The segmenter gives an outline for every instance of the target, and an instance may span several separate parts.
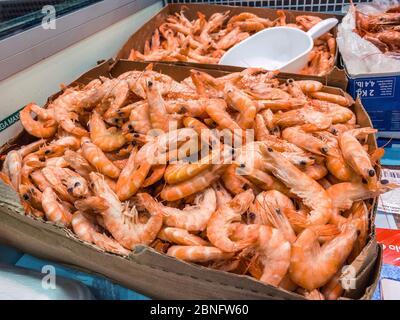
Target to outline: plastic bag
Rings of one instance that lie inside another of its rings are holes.
[[[400,72],[400,60],[383,54],[375,45],[359,36],[358,34],[353,31],[356,27],[355,20],[355,8],[351,5],[347,14],[346,14],[338,28],[337,43],[348,73],[352,76],[363,74],[378,74],[392,72]],[[357,10],[366,14],[377,14],[385,11],[393,6],[400,5],[400,1],[379,0],[368,4],[361,4],[357,5]]]

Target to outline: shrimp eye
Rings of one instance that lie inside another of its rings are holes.
[[[181,109],[179,111],[180,114],[182,114],[186,112],[187,111],[185,107],[181,107]]]
[[[249,212],[248,217],[251,221],[254,221],[255,217],[256,219],[256,214],[253,212]]]
[[[267,150],[270,152],[273,152],[273,149],[269,147],[268,148]]]
[[[293,84],[294,83],[294,79],[287,79],[287,84]]]
[[[128,126],[129,131],[130,130],[134,129],[133,128],[133,127],[130,123]]]
[[[332,134],[337,135],[338,134],[338,130],[334,128],[331,130]]]
[[[281,210],[278,208],[276,208],[275,211],[278,215],[281,215]]]
[[[368,175],[371,177],[375,176],[375,170],[374,169],[370,169],[368,172]]]
[[[240,164],[240,168],[245,168],[245,164]]]
[[[305,160],[301,160],[300,163],[300,165],[304,165],[302,166],[306,165],[306,161]]]
[[[324,154],[327,154],[329,150],[328,149],[327,147],[323,147],[319,150]]]
[[[24,194],[23,197],[24,200],[28,201],[30,198],[28,194]]]
[[[278,132],[279,131],[278,127],[274,127],[273,130],[273,132]]]
[[[390,182],[386,179],[384,179],[380,181],[381,183],[381,184],[385,185],[389,183]]]
[[[121,111],[119,111],[116,113],[120,116],[123,116],[125,114]]]
[[[134,135],[135,138],[139,138],[140,136],[140,134],[136,133]]]
[[[66,190],[70,193],[74,192],[73,191],[73,188],[71,187]]]
[[[362,182],[363,184],[367,184],[367,182],[363,177]]]
[[[44,153],[46,154],[44,155],[49,155],[51,152],[50,148],[49,150],[48,148],[47,151],[46,149]]]
[[[77,182],[74,184],[74,188],[76,188],[80,186],[81,185],[80,182]]]
[[[147,85],[148,83],[148,87],[152,87],[153,83],[152,81],[148,81]]]

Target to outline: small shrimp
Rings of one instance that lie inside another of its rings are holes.
[[[258,228],[258,240],[254,249],[255,253],[256,253],[258,262],[261,263],[263,269],[260,281],[276,287],[280,284],[288,271],[291,259],[291,244],[287,241],[282,233],[277,229],[263,225]]]
[[[369,189],[367,185],[360,182],[342,182],[333,185],[326,190],[331,198],[334,208],[342,210],[349,210],[355,201],[368,199],[376,197],[392,189],[394,187],[389,184],[386,185],[378,182],[378,186],[376,190]]]
[[[47,220],[64,225],[68,227],[71,223],[72,217],[71,213],[57,200],[57,196],[52,189],[49,187],[44,190],[42,197],[42,204],[44,212],[46,216]]]
[[[17,191],[19,187],[21,180],[22,159],[20,154],[18,151],[12,150],[7,155],[4,161],[2,171],[9,179],[11,183],[11,186]]]
[[[226,96],[228,103],[230,103],[234,109],[241,113],[240,114],[237,122],[240,127],[245,130],[253,127],[254,121],[257,111],[257,107],[249,97],[243,92],[239,89],[232,85],[228,83],[225,87],[224,92]]]
[[[99,147],[92,143],[90,139],[84,136],[81,140],[82,153],[86,160],[101,173],[106,175],[112,178],[118,178],[121,172],[106,156],[103,152]]]
[[[266,168],[270,171],[288,187],[289,187],[291,192],[301,198],[306,206],[312,209],[312,210],[308,219],[311,224],[319,225],[326,224],[330,219],[333,213],[333,208],[332,201],[325,189],[317,182],[310,178],[287,160],[279,153],[274,151],[270,148],[263,146],[259,146],[266,160],[265,164]]]
[[[308,100],[295,98],[290,98],[290,99],[262,100],[257,100],[258,107],[258,111],[262,110],[263,109],[269,109],[272,111],[286,111],[294,109],[300,108],[306,105],[307,101]]]
[[[289,142],[294,144],[301,148],[318,155],[324,156],[329,155],[333,155],[330,149],[327,144],[304,130],[303,131],[304,126],[297,126],[295,127],[290,127],[285,129],[282,133],[282,137]]]
[[[81,212],[78,211],[73,214],[71,223],[74,233],[82,240],[96,245],[100,248],[106,251],[122,255],[129,255],[130,251],[127,250],[121,246],[118,242],[111,238],[97,231],[95,221],[93,221]]]
[[[51,187],[51,185],[42,173],[41,170],[35,170],[37,171],[33,171],[30,175],[30,179],[31,178],[33,182],[42,193],[47,187]]]
[[[370,128],[360,128],[347,131],[340,135],[338,140],[340,148],[342,152],[344,158],[352,168],[356,172],[365,179],[368,183],[368,187],[372,190],[376,190],[377,186],[377,177],[375,169],[374,169],[369,156],[357,139],[357,137],[361,135],[372,134],[376,132],[377,130]]]
[[[169,201],[173,201],[181,199],[201,191],[205,189],[209,186],[214,182],[219,179],[221,175],[226,168],[226,165],[214,165],[214,166],[201,173],[189,180],[187,180],[178,184],[165,186],[160,195],[162,199]]]
[[[146,161],[142,163],[138,163],[135,160],[137,153],[135,150],[131,154],[125,167],[120,174],[117,183],[116,188],[118,197],[120,201],[124,201],[128,199],[134,195],[139,189],[142,185],[145,180],[147,175],[151,168],[151,164]]]
[[[142,134],[146,134],[152,129],[152,125],[150,120],[149,111],[149,107],[147,102],[143,103],[140,101],[141,104],[136,106],[131,110],[128,122],[123,125],[122,129],[123,133],[127,133],[132,130],[138,133]]]
[[[31,115],[31,111],[35,113],[39,116],[44,114],[45,111],[46,110],[35,104],[31,103],[24,108],[20,113],[20,117],[21,123],[24,128],[27,132],[33,136],[40,138],[50,138],[54,136],[57,130],[57,124],[53,119],[48,116],[47,121],[34,120]]]
[[[77,152],[70,150],[66,150],[63,157],[70,167],[76,171],[79,175],[83,177],[87,180],[89,180],[89,176],[90,172],[94,171],[94,169],[84,157]]]
[[[250,184],[250,183],[247,179],[242,176],[238,175],[236,171],[237,167],[236,165],[232,164],[227,167],[221,178],[225,187],[226,188],[232,193],[236,195],[237,194],[244,192],[246,189]]]
[[[178,118],[174,115],[167,112],[165,101],[162,98],[160,90],[156,84],[151,81],[147,81],[146,92],[148,102],[149,110],[149,115],[153,130],[154,129],[159,129],[165,132],[169,132],[170,121],[176,121]]]
[[[149,245],[156,237],[162,226],[162,212],[151,210],[151,216],[146,223],[141,223],[138,221],[136,208],[132,207],[131,213],[125,213],[122,204],[115,193],[113,192],[104,179],[102,175],[92,172],[90,175],[91,182],[93,183],[93,188],[96,195],[105,199],[109,208],[101,213],[106,228],[117,241],[126,249],[133,250],[136,245],[139,244]],[[146,204],[146,197],[141,196],[143,204]],[[134,218],[129,220],[128,216],[133,214]],[[147,205],[145,209],[149,209]]]
[[[327,117],[325,113],[318,111],[311,107],[306,107],[298,109],[289,111],[283,113],[279,113],[274,116],[275,124],[280,126],[282,128],[302,125],[305,124],[312,124],[316,126],[319,130],[323,130],[327,129],[332,125],[332,121],[330,117]]]
[[[250,212],[253,213],[254,217],[251,222],[256,224],[272,226],[280,231],[290,243],[294,243],[297,237],[289,221],[284,214],[285,210],[289,208],[293,210],[296,208],[290,198],[278,191],[274,190],[259,193],[254,202],[250,207]]]
[[[178,228],[167,227],[163,229],[159,232],[158,236],[161,240],[171,242],[179,245],[194,246],[208,246],[209,244],[208,242],[204,240],[200,237],[189,233],[187,230]]]
[[[169,248],[167,254],[168,255],[176,258],[182,260],[190,262],[205,262],[219,260],[225,260],[231,258],[234,254],[224,252],[217,248],[210,246],[180,246],[176,245]]]
[[[242,132],[242,129],[238,123],[234,120],[232,118],[226,110],[227,105],[225,101],[221,99],[213,99],[206,105],[206,111],[210,118],[214,121],[223,129],[227,128],[233,132]]]
[[[323,86],[323,85],[321,82],[313,80],[299,80],[295,82],[300,86],[304,93],[317,92],[322,90]]]
[[[152,173],[145,179],[142,185],[143,188],[149,187],[162,179],[166,170],[166,165],[155,165],[154,167],[153,165],[150,171]]]
[[[252,190],[248,190],[239,194],[228,203],[225,205],[217,209],[211,216],[207,225],[207,237],[213,245],[225,252],[236,252],[245,248],[254,243],[255,239],[253,236],[239,241],[233,241],[229,238],[230,234],[230,227],[232,223],[241,221],[241,214],[247,210],[254,199],[254,195]]]
[[[338,179],[342,181],[350,181],[354,179],[355,173],[352,169],[347,163],[344,158],[342,152],[339,147],[337,137],[330,133],[326,131],[317,133],[317,137],[318,136],[324,140],[330,149],[334,156],[326,156],[326,167],[332,175],[334,175]]]
[[[108,209],[109,209],[109,207],[105,199],[102,198],[97,196],[90,196],[81,200],[74,201],[74,205],[80,212],[85,213],[99,213]]]
[[[320,100],[335,103],[342,106],[347,107],[351,106],[354,102],[355,101],[351,101],[349,98],[342,96],[338,95],[320,91],[316,92],[310,92],[309,95],[314,98]]]
[[[315,180],[319,180],[326,176],[328,173],[328,171],[325,165],[323,164],[314,164],[310,166],[306,166],[303,171],[303,172],[311,178]]]
[[[93,111],[89,123],[90,134],[90,138],[94,144],[98,146],[101,150],[105,152],[109,152],[117,150],[121,148],[126,142],[124,137],[121,132],[120,133],[116,127],[111,127],[107,129],[105,124],[100,115],[95,111]]]
[[[84,197],[89,194],[89,189],[87,181],[84,178],[74,171],[67,168],[53,167],[52,168],[48,168],[58,179],[67,189],[68,193],[77,198]]]
[[[171,227],[175,227],[187,230],[188,231],[203,231],[206,227],[211,215],[216,209],[216,196],[215,192],[211,187],[202,192],[197,195],[194,201],[194,205],[190,206],[186,206],[183,210],[178,209],[164,206],[158,203],[158,205],[164,216],[164,225]]]
[[[270,134],[264,119],[262,115],[261,114],[257,114],[255,118],[254,127],[254,131],[255,137],[257,141],[263,141],[267,139]]]
[[[292,246],[292,251],[289,271],[291,280],[300,286],[310,291],[318,288],[324,285],[336,274],[351,252],[358,235],[357,230],[352,224],[347,224],[339,235],[330,241],[321,246],[318,241],[318,228],[306,229],[299,235],[296,241]]]

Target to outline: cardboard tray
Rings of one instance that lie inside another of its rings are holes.
[[[159,27],[165,21],[168,16],[180,12],[182,8],[186,8],[185,15],[189,20],[197,18],[197,12],[200,11],[208,18],[215,12],[221,12],[230,11],[230,17],[238,14],[242,12],[248,12],[256,14],[263,18],[268,18],[272,20],[277,18],[276,9],[219,5],[199,4],[168,4],[132,35],[120,49],[116,56],[115,60],[127,59],[130,53],[132,48],[143,52],[145,41],[150,39],[155,29]],[[347,77],[343,70],[339,69],[337,62],[331,72],[327,75],[322,77],[314,76],[304,76],[308,79],[314,79],[322,82],[326,85],[334,86],[346,90],[347,86]],[[295,18],[300,15],[310,15],[320,17],[324,19],[334,17],[340,21],[343,16],[331,14],[303,11],[284,10],[286,13],[288,23],[295,22]],[[193,68],[207,68],[223,70],[225,66],[213,64],[201,64],[186,62],[166,62],[165,63],[190,66]],[[336,38],[337,29],[335,26],[333,33]],[[338,49],[334,60],[338,62]],[[292,79],[292,75],[288,74],[287,77]],[[157,62],[163,63],[161,60]]]
[[[243,276],[215,270],[184,262],[160,253],[146,246],[138,246],[129,257],[123,257],[108,253],[77,238],[72,231],[57,225],[24,215],[24,210],[15,191],[0,181],[0,240],[23,251],[42,258],[65,264],[94,273],[101,274],[122,285],[153,298],[164,299],[304,299],[302,296],[264,284],[248,276]],[[357,299],[370,299],[377,285],[381,264],[381,250],[376,241],[373,223],[377,206],[373,206],[370,219],[370,233],[367,245],[351,265],[354,277],[353,282],[355,288],[346,293],[346,298]],[[109,60],[84,74],[70,85],[84,84],[100,76],[116,76],[129,70],[143,70],[148,63]],[[154,64],[153,70],[167,74],[178,80],[182,80],[190,75],[190,67],[165,65],[167,64]],[[4,155],[9,150],[33,140],[24,130],[16,137],[1,148],[0,154]],[[353,107],[361,126],[371,126],[370,119],[358,100]],[[325,87],[323,91],[345,95],[343,91],[337,88]],[[223,76],[226,72],[215,70],[207,70],[214,76]],[[375,139],[369,139],[370,147],[376,148]],[[60,92],[48,99],[53,100]]]

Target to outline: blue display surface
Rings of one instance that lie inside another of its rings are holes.
[[[400,76],[364,76],[362,77],[349,77],[349,85],[348,90],[351,96],[354,98],[360,97],[363,105],[372,120],[374,127],[380,131],[387,131],[391,132],[400,131]]]
[[[55,268],[55,274],[62,277],[81,282],[88,287],[95,298],[101,300],[149,300],[149,298],[141,294],[114,283],[108,279],[99,275],[88,274],[84,272],[66,267],[53,262],[42,260],[18,251],[10,247],[4,245],[0,245],[0,263],[3,263],[41,272],[47,268],[43,267],[51,266]]]

